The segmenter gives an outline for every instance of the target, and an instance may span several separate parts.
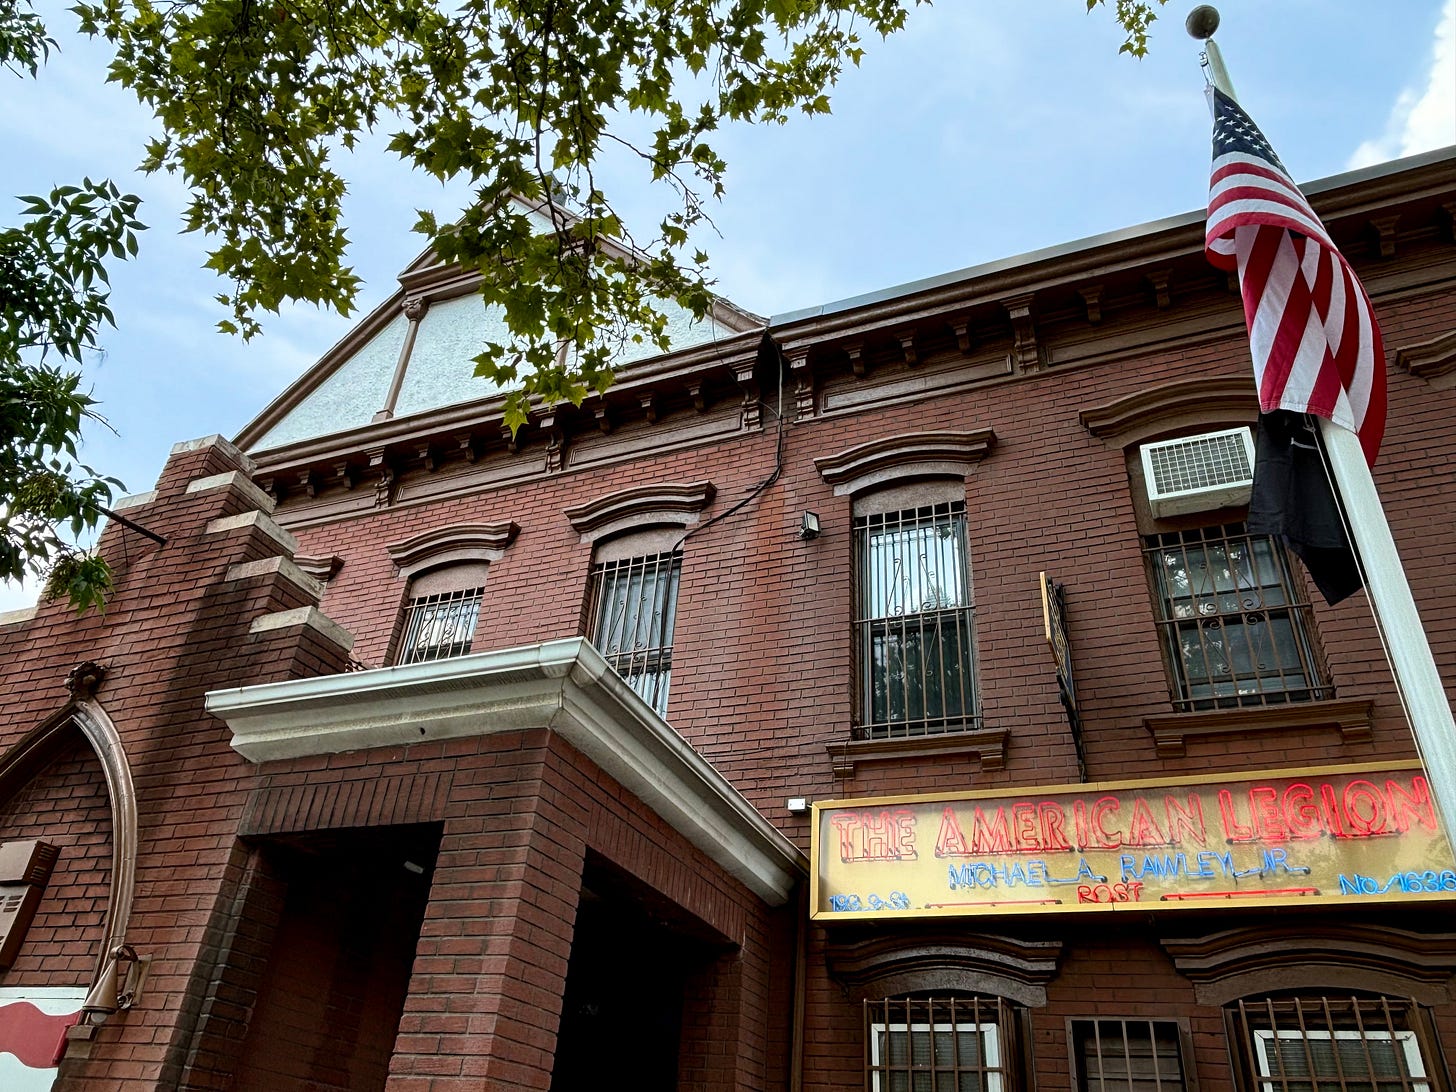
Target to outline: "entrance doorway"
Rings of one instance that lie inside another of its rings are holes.
[[[276,1092],[281,1088],[308,1088],[317,1092],[375,1092],[383,1089],[404,1004],[441,834],[437,825],[423,825],[312,833],[268,844],[263,851],[276,892],[278,915],[234,1087],[241,1092]]]
[[[551,1092],[599,1092],[603,1088],[630,1087],[636,1092],[675,1092],[678,1086],[679,1049],[683,1030],[685,993],[688,983],[726,950],[722,942],[705,936],[705,929],[674,906],[601,861],[589,860],[584,878],[565,986]]]

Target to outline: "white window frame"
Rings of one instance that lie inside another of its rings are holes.
[[[1358,1040],[1398,1043],[1405,1060],[1411,1087],[1417,1092],[1430,1092],[1431,1086],[1424,1064],[1415,1032],[1408,1029],[1392,1032],[1384,1030],[1266,1029],[1254,1028],[1253,1035],[1261,1092],[1276,1092],[1276,1086],[1287,1081],[1288,1077],[1270,1072],[1270,1043],[1275,1040],[1305,1041],[1310,1040]],[[1307,1078],[1312,1088],[1317,1089],[1322,1081],[1343,1079],[1332,1075],[1312,1074]],[[1362,1083],[1362,1077],[1356,1077],[1353,1083]],[[1307,1079],[1302,1075],[1294,1079],[1302,1081]]]
[[[994,1072],[983,1072],[985,1092],[1004,1092],[999,1027],[996,1023],[920,1023],[909,1024],[903,1023],[872,1023],[871,1028],[871,1065],[873,1092],[888,1092],[882,1084],[882,1078],[889,1075],[880,1070],[882,1045],[890,1035],[930,1034],[934,1036],[944,1034],[975,1033],[981,1040],[982,1070],[993,1068]],[[933,1068],[927,1072],[933,1075],[937,1070]]]

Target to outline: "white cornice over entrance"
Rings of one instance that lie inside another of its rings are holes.
[[[207,696],[207,710],[225,721],[233,733],[232,747],[250,761],[259,762],[541,727],[551,728],[625,786],[682,835],[771,905],[784,905],[807,866],[802,852],[755,809],[727,780],[629,688],[585,638],[573,638],[443,660],[211,692]]]

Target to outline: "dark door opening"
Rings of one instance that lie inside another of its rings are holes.
[[[590,867],[581,895],[565,986],[551,1092],[600,1092],[602,1088],[629,1087],[636,1092],[676,1092],[685,987],[691,976],[722,949],[686,932],[682,922],[670,922],[662,912],[622,882]]]
[[[439,843],[438,827],[418,826],[323,832],[271,844],[265,850],[281,903],[234,1087],[242,1092],[275,1092],[282,1088],[306,1088],[314,1092],[373,1092],[383,1090],[406,995]]]

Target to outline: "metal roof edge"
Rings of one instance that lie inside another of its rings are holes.
[[[1206,213],[1201,209],[1086,237],[830,302],[771,316],[769,320],[769,331],[797,322],[849,311],[1000,273],[1012,269],[1066,257],[1201,223]],[[1308,197],[1447,161],[1456,161],[1456,144],[1414,155],[1329,176],[1303,184],[1301,188]]]

